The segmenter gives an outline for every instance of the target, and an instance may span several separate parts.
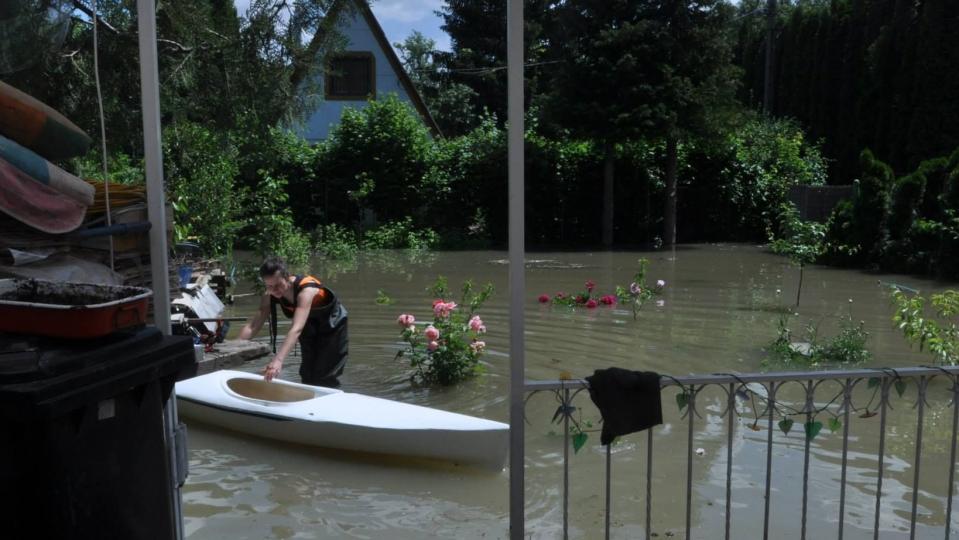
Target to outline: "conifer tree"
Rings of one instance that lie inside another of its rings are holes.
[[[613,210],[616,145],[643,138],[664,141],[666,150],[666,200],[663,241],[667,246],[675,243],[679,144],[693,134],[709,131],[709,106],[721,106],[731,98],[735,90],[730,41],[725,29],[732,9],[720,0],[708,0],[692,3],[685,0],[654,1],[648,0],[566,0],[557,7],[557,24],[549,39],[564,46],[554,48],[557,67],[549,84],[551,90],[545,113],[577,136],[597,141],[604,155],[602,241],[607,246],[613,243]]]

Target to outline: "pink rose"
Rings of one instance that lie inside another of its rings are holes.
[[[575,302],[578,304],[583,304],[587,302],[587,297],[582,295],[577,295],[575,298]]]
[[[434,304],[434,315],[440,318],[444,318],[448,317],[451,311],[457,307],[457,304],[454,302],[439,302]]]
[[[551,300],[550,299],[549,295],[545,294],[541,294],[538,298],[539,303],[547,303]]]
[[[402,314],[398,317],[397,321],[399,325],[406,328],[411,327],[415,322],[415,317],[411,314]]]
[[[599,304],[593,299],[589,299],[585,304],[587,308],[592,309],[596,308]]]
[[[479,316],[473,316],[469,321],[468,325],[470,329],[474,331],[479,332],[481,328],[485,328],[482,321]]]
[[[588,293],[589,292],[593,292],[591,291],[595,288],[595,284],[596,283],[591,280],[587,280],[585,283],[585,287]]]
[[[428,340],[433,341],[437,340],[439,338],[440,334],[439,330],[432,325],[429,325],[424,331],[424,335]]]
[[[642,290],[640,286],[640,285],[635,282],[634,282],[630,284],[629,290],[631,294],[636,295],[640,294]]]
[[[474,353],[478,353],[483,351],[484,350],[486,345],[484,341],[473,341],[470,345],[470,347]]]
[[[615,304],[617,299],[616,296],[612,295],[605,295],[601,297],[600,302],[605,305],[613,305]]]
[[[430,341],[427,346],[427,349],[432,352],[438,349],[439,345],[437,341]]]

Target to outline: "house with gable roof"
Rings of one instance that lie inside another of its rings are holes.
[[[345,109],[350,108],[360,109],[366,107],[369,100],[393,94],[413,108],[434,137],[442,136],[439,128],[405,70],[377,20],[365,0],[341,0],[355,3],[355,10],[331,8],[330,15],[338,18],[335,23],[339,32],[345,37],[345,47],[331,58],[320,75],[319,85],[322,96],[318,106],[298,129],[299,133],[311,143],[327,139],[334,126],[338,124]]]

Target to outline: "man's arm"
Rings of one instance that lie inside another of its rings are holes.
[[[291,327],[287,333],[280,349],[264,370],[264,378],[269,381],[279,374],[282,364],[286,357],[292,350],[304,328],[308,319],[312,306],[313,299],[319,292],[318,288],[311,287],[305,288],[298,294],[296,305]]]
[[[269,315],[270,301],[270,295],[266,292],[261,298],[261,302],[258,311],[247,323],[241,330],[237,339],[244,340],[248,340],[255,336],[260,330]]]

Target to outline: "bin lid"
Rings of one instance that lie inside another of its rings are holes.
[[[171,388],[175,380],[192,375],[196,370],[196,358],[192,339],[185,336],[165,336],[154,327],[121,331],[99,339],[81,341],[6,335],[0,334],[0,417],[26,421],[31,418],[59,416],[79,407],[161,378]]]
[[[30,381],[57,376],[102,362],[117,355],[136,356],[138,350],[143,350],[163,338],[161,334],[156,328],[143,327],[124,331],[118,331],[98,339],[84,340],[59,339],[23,334],[0,334],[0,385]]]

